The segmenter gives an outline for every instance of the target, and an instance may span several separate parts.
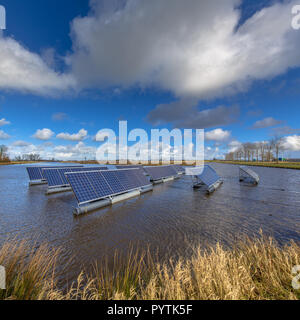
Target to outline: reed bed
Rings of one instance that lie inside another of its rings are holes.
[[[284,300],[290,299],[295,300],[300,298],[300,291],[292,288],[292,268],[296,265],[300,265],[300,246],[293,242],[281,247],[271,238],[263,238],[248,239],[239,242],[231,249],[225,248],[218,244],[202,251],[200,247],[195,248],[190,259],[181,258],[160,263],[156,262],[149,250],[131,250],[126,259],[117,254],[113,262],[104,262],[94,266],[94,270],[89,273],[83,271],[79,273],[78,278],[68,288],[63,290],[58,287],[56,280],[56,265],[60,250],[50,250],[46,244],[28,251],[30,247],[27,242],[8,242],[0,250],[0,265],[6,266],[7,276],[7,289],[0,291],[0,299],[72,300],[121,300],[125,299],[140,300],[164,300],[168,299],[177,300]]]

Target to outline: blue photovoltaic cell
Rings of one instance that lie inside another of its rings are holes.
[[[113,194],[118,194],[126,191],[126,189],[121,183],[116,174],[118,172],[116,171],[103,171],[102,174],[109,185],[113,192]]]
[[[47,181],[49,187],[54,187],[67,186],[70,184],[65,176],[65,173],[72,172],[94,171],[99,170],[107,170],[107,168],[105,167],[78,167],[60,168],[56,167],[58,168],[47,169],[43,168],[43,174],[45,177]]]
[[[129,170],[124,169],[126,170],[120,170],[115,173],[117,176],[117,177],[126,190],[129,190],[134,189],[140,187],[140,183],[135,174],[133,172],[137,170],[127,169]]]
[[[220,178],[216,172],[213,168],[207,165],[205,165],[203,170],[202,174],[198,176],[198,177],[203,183],[209,187],[215,183],[220,180]]]
[[[39,166],[32,166],[26,168],[29,176],[29,178],[31,181],[38,180],[45,180],[45,178],[43,174],[43,169],[61,168],[70,167],[72,167],[74,166],[70,166],[45,166],[47,167]],[[81,165],[79,166],[75,166],[74,167],[74,168],[80,167],[84,167]]]
[[[133,170],[133,173],[137,178],[139,182],[140,186],[146,186],[151,184],[151,183],[145,175],[144,172],[144,170],[140,169],[136,170]]]
[[[27,172],[30,180],[32,181],[37,180],[41,180],[43,179],[40,171],[38,167],[27,167]]]
[[[93,187],[97,195],[97,198],[101,198],[106,197],[114,193],[113,192],[113,191],[108,184],[103,176],[100,171],[95,171],[91,172],[86,172],[85,175],[87,176],[90,183]]]
[[[119,194],[128,191],[140,188],[151,184],[145,176],[142,170],[138,169],[126,169],[124,170],[94,171],[82,172],[74,172],[66,173],[67,178],[79,203],[80,204]]]
[[[98,196],[95,190],[92,186],[91,183],[86,174],[86,172],[78,172],[76,173],[72,173],[66,174],[69,182],[72,187],[73,190],[78,202],[81,203],[90,201],[94,199],[98,199]]]
[[[165,178],[178,175],[174,168],[171,167],[173,166],[155,166],[153,167],[144,167],[144,170],[148,173],[151,178],[151,180],[159,180]]]

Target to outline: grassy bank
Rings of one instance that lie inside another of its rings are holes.
[[[228,161],[216,160],[212,160],[210,161],[205,161],[207,162],[211,162],[227,164],[243,165],[250,166],[272,167],[278,168],[295,169],[300,170],[300,162],[278,162],[280,163],[272,162],[257,162],[237,161]]]
[[[67,299],[198,299],[300,299],[300,292],[293,289],[291,283],[293,276],[290,272],[294,266],[300,264],[300,246],[292,242],[284,247],[280,247],[271,239],[261,239],[240,241],[233,249],[227,250],[218,245],[203,251],[196,247],[193,255],[188,261],[182,258],[176,261],[170,260],[163,264],[155,263],[148,252],[131,253],[125,260],[116,255],[113,265],[106,264],[95,266],[93,274],[80,273],[77,280],[65,291],[61,291],[57,286],[56,262],[59,254],[57,250],[51,250],[46,246],[42,246],[35,250],[29,250],[30,246],[26,242],[16,243],[6,243],[0,250],[0,265],[6,266],[7,276],[7,290],[0,290],[0,299],[44,299],[48,300]]]

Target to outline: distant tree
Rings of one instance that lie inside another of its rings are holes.
[[[5,162],[10,161],[10,160],[7,153],[8,149],[7,146],[3,145],[0,145],[0,161],[1,161]]]
[[[278,164],[279,161],[279,153],[284,150],[283,143],[283,138],[278,136],[276,136],[270,141],[272,141],[273,149],[274,147],[275,157]]]

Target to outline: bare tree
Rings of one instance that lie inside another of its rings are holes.
[[[275,157],[278,164],[279,161],[279,153],[284,150],[283,145],[283,141],[282,137],[276,136],[272,139],[273,149],[274,147]]]
[[[5,145],[0,145],[0,161],[10,161],[10,160],[7,153],[8,149]]]

